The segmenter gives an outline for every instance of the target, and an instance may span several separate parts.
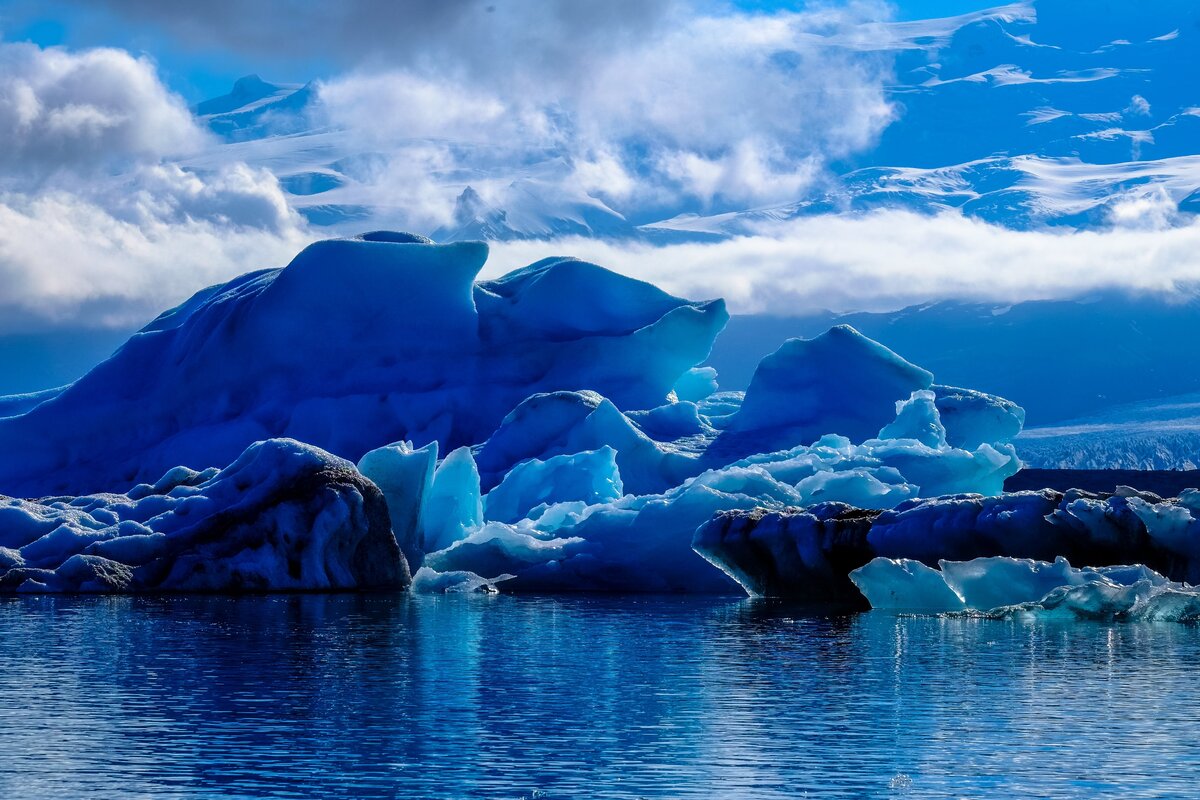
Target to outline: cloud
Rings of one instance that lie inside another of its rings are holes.
[[[498,13],[498,28],[477,53],[471,33],[459,44],[457,57],[444,59],[431,49],[427,60],[408,58],[405,66],[361,68],[320,83],[315,122],[351,132],[366,147],[394,149],[398,158],[412,159],[405,142],[433,139],[462,145],[451,164],[430,164],[428,170],[485,176],[545,160],[549,152],[566,160],[560,178],[578,180],[603,199],[638,207],[689,204],[697,209],[792,200],[821,176],[826,163],[870,146],[894,116],[884,93],[891,68],[890,55],[830,43],[843,39],[860,39],[888,9],[873,3],[852,3],[836,10],[666,15],[671,22],[607,39],[602,48],[591,45],[595,30],[564,52],[556,27],[579,21],[560,7],[549,24],[520,2]],[[529,12],[526,26],[513,24],[510,14]]]
[[[102,48],[77,52],[18,43],[0,43],[0,166],[9,180],[16,176],[42,177],[64,169],[93,171],[132,160],[156,159],[182,153],[202,145],[205,139],[182,100],[163,87],[151,62],[119,50]]]
[[[127,326],[140,324],[204,285],[253,268],[283,263],[310,238],[272,173],[233,162],[205,172],[187,171],[164,160],[209,142],[180,99],[163,86],[152,63],[112,49],[70,51],[0,43],[0,253],[0,334],[69,322],[76,326]]]
[[[1091,231],[1016,231],[952,213],[928,216],[899,211],[882,211],[862,216],[816,216],[763,226],[756,234],[714,243],[693,243],[659,246],[575,238],[544,242],[495,243],[487,271],[493,275],[552,254],[574,255],[660,285],[679,295],[695,298],[725,297],[734,313],[796,314],[814,310],[892,310],[915,304],[949,299],[1007,304],[1026,300],[1075,298],[1093,291],[1116,290],[1157,293],[1168,299],[1182,291],[1190,298],[1200,280],[1200,223],[1164,229],[1145,224],[1155,211],[1130,210],[1133,226]]]
[[[678,0],[609,0],[602,2],[563,0],[342,0],[338,2],[272,2],[268,0],[208,0],[202,3],[163,3],[156,0],[66,0],[59,5],[76,7],[94,26],[105,29],[158,28],[180,46],[197,51],[222,51],[262,62],[309,65],[315,57],[328,61],[339,71],[370,63],[408,69],[433,64],[455,68],[467,79],[478,80],[487,74],[536,72],[563,75],[585,67],[591,57],[616,43],[657,30],[681,4]]]
[[[170,167],[125,180],[120,188],[138,187],[129,195],[107,190],[85,193],[54,190],[33,195],[17,194],[0,195],[0,281],[6,288],[0,296],[0,334],[69,322],[76,327],[123,327],[139,325],[202,287],[252,269],[285,264],[311,238],[298,224],[273,176],[235,167],[204,180]]]

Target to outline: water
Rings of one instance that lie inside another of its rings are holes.
[[[375,595],[242,598],[8,598],[0,601],[0,797],[351,797],[440,798],[1155,797],[1194,796],[1200,781],[1200,680],[1200,629],[1178,625],[1035,624],[963,619],[892,618],[878,613],[816,616],[783,606],[734,599],[421,597]]]

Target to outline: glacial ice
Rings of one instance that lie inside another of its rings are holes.
[[[414,569],[422,564],[426,547],[426,537],[423,514],[426,495],[433,480],[438,452],[436,440],[421,448],[414,448],[411,442],[404,441],[370,451],[361,458],[357,466],[360,472],[380,489],[386,501],[394,535],[410,567]]]
[[[463,537],[466,532],[482,524],[484,516],[479,474],[473,455],[468,447],[460,447],[449,454],[437,467],[421,502],[421,521],[424,545],[430,552],[448,547]]]
[[[834,535],[793,558],[832,595],[854,591],[846,574],[870,559],[880,527],[846,547],[836,531],[863,525],[856,509],[908,509],[934,495],[968,492],[994,496],[1020,465],[1010,440],[1020,430],[1021,410],[998,397],[934,384],[932,375],[844,325],[809,340],[789,340],[761,363],[746,393],[720,392],[714,370],[699,367],[727,316],[720,301],[693,303],[579,260],[549,258],[492,281],[473,282],[488,252],[482,243],[435,244],[407,234],[378,232],[311,245],[285,269],[256,272],[202,292],[149,324],[109,360],[75,383],[0,420],[0,489],[26,494],[122,489],[184,463],[204,472],[172,471],[170,480],[217,481],[228,471],[214,471],[256,442],[294,435],[322,458],[357,458],[356,479],[380,499],[406,563],[419,572],[418,591],[487,588],[504,576],[505,591],[578,590],[729,592],[755,581],[753,591],[771,593],[787,571],[762,581],[727,557],[720,541],[698,535],[718,513],[770,513],[817,505],[827,516],[808,527]],[[135,551],[168,530],[123,523],[103,535],[118,564],[146,571]],[[87,555],[69,533],[20,543],[20,558]],[[175,489],[144,484],[121,498],[147,493],[146,503]],[[98,565],[82,561],[69,569],[98,571]],[[293,539],[311,534],[299,518]],[[306,574],[296,586],[320,583]]]
[[[45,498],[35,501],[0,497],[0,590],[26,592],[273,591],[401,588],[409,584],[409,569],[390,527],[386,501],[378,488],[344,460],[294,440],[278,439],[255,443],[224,469],[198,472],[184,468],[172,469],[153,485],[140,485],[124,494]]]
[[[742,404],[726,429],[731,433],[763,440],[769,436],[782,445],[812,442],[825,434],[837,433],[858,442],[877,435],[882,427],[895,419],[895,402],[932,385],[933,376],[846,325],[839,325],[812,339],[791,339],[759,363]]]
[[[980,612],[996,618],[1047,619],[1075,619],[1200,622],[1200,588],[1172,581],[1142,565],[1074,569],[1063,557],[1052,562],[996,557],[961,562],[941,561],[937,570],[910,559],[877,558],[849,574],[851,579],[876,609],[911,613]]]
[[[1196,534],[1200,515],[1200,492],[1168,500],[1130,490],[1104,495],[1078,491],[1043,490],[990,496],[968,494],[906,500],[889,509],[872,509],[831,502],[803,508],[760,508],[752,511],[719,513],[695,532],[694,547],[700,554],[737,580],[749,594],[855,602],[855,594],[846,581],[813,576],[841,576],[876,559],[906,559],[932,566],[942,561],[975,564],[989,569],[988,581],[976,586],[971,571],[951,566],[946,580],[963,598],[981,608],[1035,600],[1058,583],[1055,571],[1059,556],[1076,563],[1145,565],[1128,569],[1160,572],[1174,581],[1200,583],[1200,550]],[[1001,567],[976,559],[1009,558]],[[1031,573],[1025,568],[1038,561],[1049,565]],[[994,591],[1010,591],[1008,595],[988,595]]]
[[[663,404],[681,376],[704,358],[727,318],[722,301],[687,302],[647,284],[574,259],[549,259],[492,281],[473,282],[489,253],[485,243],[426,244],[414,237],[383,232],[311,244],[283,269],[257,271],[205,290],[151,322],[106,361],[55,396],[0,419],[0,492],[18,496],[121,491],[181,463],[200,468],[229,464],[249,443],[274,437],[292,437],[354,461],[377,447],[409,439],[420,446],[436,440],[442,452],[485,441],[504,417],[531,393],[592,389],[623,409],[644,409]]]
[[[555,456],[544,461],[536,458],[521,462],[506,474],[502,481],[484,497],[484,513],[489,520],[513,523],[528,516],[538,506],[579,500],[588,504],[612,502],[623,495],[623,487],[616,461],[616,452],[612,447],[604,446],[596,450]]]

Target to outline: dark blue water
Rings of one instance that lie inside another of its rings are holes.
[[[0,601],[0,797],[372,797],[427,798],[1186,797],[1200,792],[1200,629],[1178,625],[1032,624],[981,620],[893,618],[880,614],[808,616],[782,606],[733,599],[305,596],[240,599],[12,598]]]

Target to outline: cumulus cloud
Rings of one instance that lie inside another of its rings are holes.
[[[1037,299],[1065,299],[1094,291],[1115,289],[1169,295],[1200,286],[1200,223],[1162,229],[1142,224],[1091,231],[1016,231],[952,213],[930,216],[898,211],[882,211],[862,216],[816,216],[762,226],[758,233],[713,243],[692,243],[658,246],[574,238],[547,243],[517,242],[495,244],[489,268],[493,275],[555,253],[575,255],[658,284],[675,293],[692,298],[725,297],[734,313],[794,314],[814,310],[892,310],[914,304],[947,299],[1003,303]]]
[[[691,201],[702,208],[793,199],[818,178],[827,162],[869,146],[893,117],[883,88],[890,71],[890,59],[870,50],[834,44],[844,38],[861,37],[866,22],[887,14],[884,6],[856,2],[835,10],[763,13],[737,12],[668,16],[672,23],[612,38],[583,61],[576,52],[558,64],[515,26],[500,26],[504,53],[488,50],[496,61],[488,69],[474,64],[470,37],[462,46],[464,62],[435,60],[396,67],[359,69],[320,84],[317,120],[351,132],[373,145],[432,138],[473,145],[457,155],[456,168],[487,175],[490,159],[510,165],[534,161],[551,149],[570,163],[565,172],[602,198],[641,206]],[[555,37],[539,27],[539,39]]]
[[[39,176],[65,169],[92,169],[130,160],[154,159],[179,154],[200,146],[205,139],[182,100],[161,85],[152,62],[115,49],[97,49],[75,52],[20,43],[0,43],[0,166],[9,178],[17,174]]]
[[[234,162],[203,172],[188,171],[165,160],[208,143],[181,99],[162,84],[152,63],[112,49],[73,51],[22,44],[0,44],[0,257],[0,334],[69,321],[75,325],[127,326],[139,324],[209,282],[257,267],[281,264],[309,238],[272,173]]]

